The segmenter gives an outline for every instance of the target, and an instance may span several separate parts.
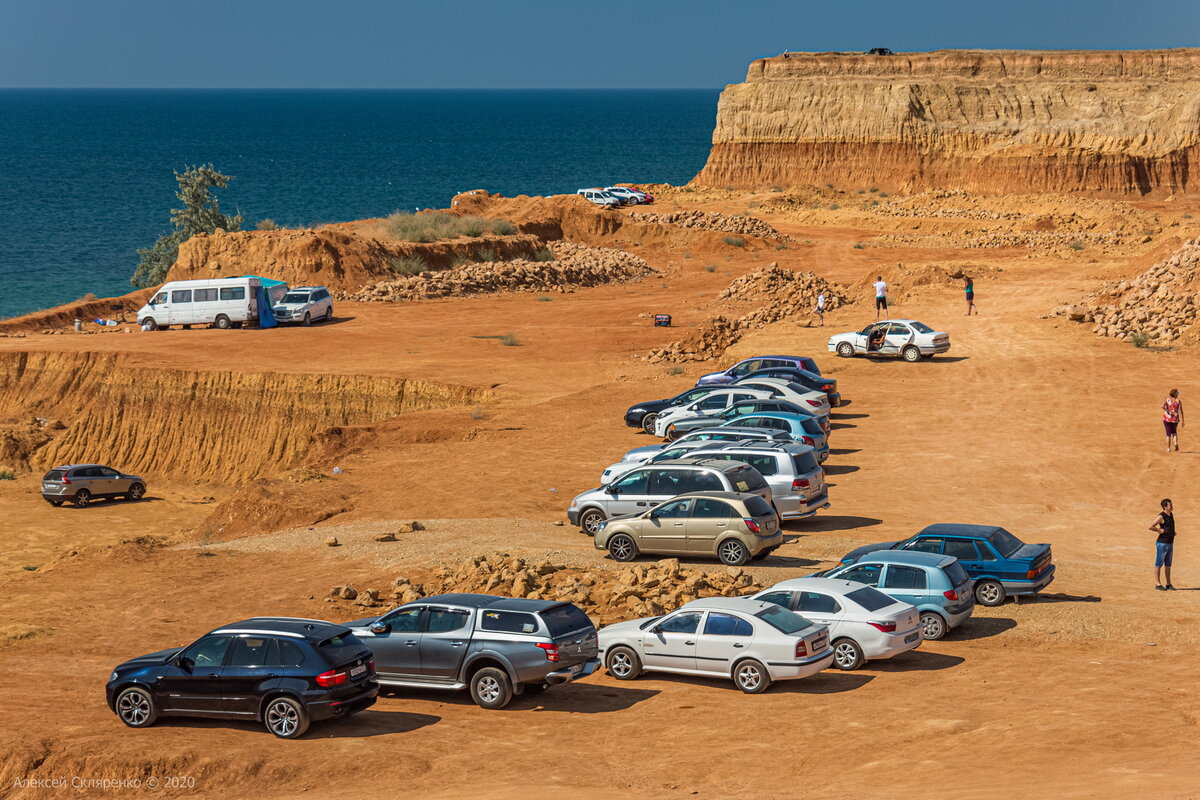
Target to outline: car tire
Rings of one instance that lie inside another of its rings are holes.
[[[736,686],[746,694],[758,694],[766,691],[771,686],[771,679],[765,666],[760,662],[754,659],[745,659],[736,663],[733,668],[732,677]]]
[[[141,500],[145,493],[145,488],[143,484],[139,483],[135,483],[130,486],[128,491],[125,496],[125,500],[135,502]]]
[[[717,550],[717,555],[721,562],[729,566],[740,566],[745,564],[750,558],[749,552],[743,543],[736,539],[727,539],[718,545]]]
[[[1006,591],[1001,583],[997,581],[988,579],[978,582],[974,588],[975,599],[981,605],[989,607],[995,607],[1003,604],[1006,599]]]
[[[59,500],[44,498],[46,501],[48,503],[54,507],[61,507],[65,501]]]
[[[285,696],[274,697],[269,701],[263,711],[263,721],[268,730],[278,738],[293,739],[300,737],[307,731],[310,723],[308,715],[303,706],[293,698]]]
[[[904,361],[911,363],[915,363],[921,359],[921,354],[919,349],[914,346],[910,345],[903,348],[901,355]]]
[[[470,691],[472,698],[476,704],[483,708],[495,710],[505,707],[511,700],[513,696],[513,686],[507,673],[503,669],[488,667],[479,670],[472,675],[470,681]]]
[[[91,500],[91,494],[89,490],[85,489],[79,489],[72,498],[73,505],[80,508],[87,507]]]
[[[597,532],[599,524],[606,519],[604,513],[598,509],[590,508],[581,513],[579,519],[579,525],[582,530],[589,535],[593,535]]]
[[[157,721],[158,712],[153,699],[148,690],[135,686],[126,688],[119,693],[114,704],[118,716],[128,727],[139,728],[151,726]]]
[[[227,316],[222,314],[215,317],[214,325],[217,329],[226,330],[230,329],[232,325],[231,320]]]
[[[852,357],[854,354],[854,350],[853,345],[848,342],[844,342],[837,344],[836,353],[839,357],[846,358]]]
[[[658,413],[650,413],[643,416],[640,425],[641,429],[647,434],[653,436],[655,433],[655,424],[658,418]]]
[[[312,323],[311,316],[309,312],[305,312],[303,319],[301,324],[305,327],[310,327]]]
[[[152,317],[147,317],[141,321],[141,326],[146,327],[151,331],[155,331],[160,329],[160,327],[156,320]]]
[[[629,562],[635,560],[639,554],[639,549],[632,537],[627,534],[621,533],[611,537],[608,543],[608,551],[610,555],[615,561],[622,562]]]
[[[605,658],[605,666],[608,673],[618,680],[633,680],[640,676],[642,669],[640,659],[634,650],[625,646],[618,646],[610,649]]]
[[[936,641],[942,639],[946,634],[948,630],[948,626],[946,621],[939,613],[927,611],[921,613],[920,621],[922,634],[923,639],[927,641]]]
[[[329,306],[324,316],[323,317],[323,321],[327,323],[333,321],[333,310],[332,306]]]
[[[843,638],[833,641],[834,657],[833,665],[840,670],[847,671],[859,669],[866,661],[861,647],[851,639]]]

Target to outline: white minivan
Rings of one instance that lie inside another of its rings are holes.
[[[601,207],[618,207],[623,204],[620,199],[611,193],[601,189],[581,189],[576,192],[590,202]]]
[[[261,283],[258,277],[244,277],[174,281],[164,284],[138,313],[139,324],[150,330],[164,329],[174,325],[211,325],[222,330],[258,320],[257,298]]]

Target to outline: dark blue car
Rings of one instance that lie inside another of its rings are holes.
[[[986,606],[999,606],[1008,596],[1035,594],[1051,583],[1055,574],[1050,544],[1026,544],[1005,529],[997,526],[942,523],[930,525],[909,539],[868,545],[853,550],[841,559],[841,564],[853,563],[868,553],[887,549],[926,552],[956,557],[974,581],[976,602]]]

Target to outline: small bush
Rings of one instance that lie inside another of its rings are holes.
[[[747,209],[756,209],[761,207],[762,203],[757,201],[753,201],[748,203],[747,204]],[[745,212],[742,213],[745,214]]]
[[[692,258],[692,254],[690,250],[684,250],[682,256],[683,258],[688,259]]]
[[[256,229],[262,231],[278,230],[280,227],[274,220],[267,218],[258,221],[256,224]]]
[[[692,187],[688,186],[684,186],[681,190],[681,192],[686,193],[691,193],[695,190]]]
[[[721,240],[728,245],[736,247],[745,247],[745,238],[738,236],[726,236]]]
[[[1138,348],[1146,348],[1150,340],[1149,336],[1143,332],[1138,331],[1130,334],[1128,340],[1134,346]]]
[[[774,193],[779,193],[783,191],[781,187],[777,185],[770,185],[770,191]]]
[[[865,193],[865,190],[863,189],[858,189],[855,193],[861,195]]]
[[[787,249],[787,246],[785,242],[780,242],[776,244],[775,249],[776,251]]]
[[[872,193],[875,193],[879,191],[878,188],[874,187],[872,187],[868,190]]]
[[[498,337],[500,344],[504,346],[520,346],[523,344],[516,335],[510,333]]]
[[[1076,251],[1080,251],[1084,249],[1084,244],[1078,239],[1073,239],[1068,245],[1069,248]]]
[[[889,196],[887,192],[881,192],[877,195],[882,198],[885,198]]]
[[[831,183],[827,183],[825,184],[824,184],[826,188],[833,189],[834,187],[835,186]]]
[[[14,471],[10,469],[0,469],[0,480],[15,480],[16,478]]]
[[[392,272],[398,275],[409,276],[428,270],[428,266],[424,260],[415,256],[397,256],[388,259],[388,265]]]
[[[552,251],[546,247],[542,247],[533,254],[532,260],[536,262],[550,262],[555,260],[555,257]]]
[[[470,263],[470,260],[465,257],[461,256],[456,256],[452,258],[450,265],[451,268],[459,268],[464,266]]]
[[[840,208],[840,204],[834,203],[828,206],[829,211],[830,210],[837,210]]]
[[[537,300],[541,302],[550,302],[554,299],[550,296],[543,295],[538,297]]]
[[[684,373],[684,367],[676,365],[671,367],[667,370],[668,374],[674,376],[680,375]]]
[[[488,247],[484,247],[476,251],[475,256],[476,260],[480,262],[494,262],[496,259],[496,254],[494,249]]]
[[[481,407],[477,406],[469,414],[470,418],[474,420],[483,420],[487,418],[486,414]]]
[[[475,237],[489,233],[493,235],[509,235],[516,232],[516,228],[511,222],[469,215],[460,216],[441,212],[412,213],[398,211],[387,217],[382,226],[384,233],[394,239],[422,243],[455,238],[462,236]]]
[[[730,191],[730,192],[734,191],[734,187],[732,185],[728,185],[724,187],[725,191]]]
[[[1192,219],[1192,215],[1190,214],[1183,214],[1182,217],[1184,219]]]
[[[715,264],[705,264],[704,270],[707,272],[712,273],[716,271],[717,267]]]
[[[39,566],[34,565],[22,565],[22,569],[26,571],[37,571]]]
[[[864,249],[865,245],[861,242],[857,242],[853,245],[854,249]]]

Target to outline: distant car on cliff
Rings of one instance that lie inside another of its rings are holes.
[[[900,357],[909,363],[947,352],[950,348],[950,338],[948,333],[935,330],[920,322],[913,320],[886,320],[868,325],[859,331],[837,334],[829,338],[828,349],[843,358],[859,355]]]
[[[622,205],[622,201],[614,195],[602,189],[579,189],[576,194],[583,197],[590,202],[601,207],[618,207]]]
[[[644,193],[627,187],[615,186],[605,187],[605,191],[614,195],[630,204],[643,204],[648,202]]]

